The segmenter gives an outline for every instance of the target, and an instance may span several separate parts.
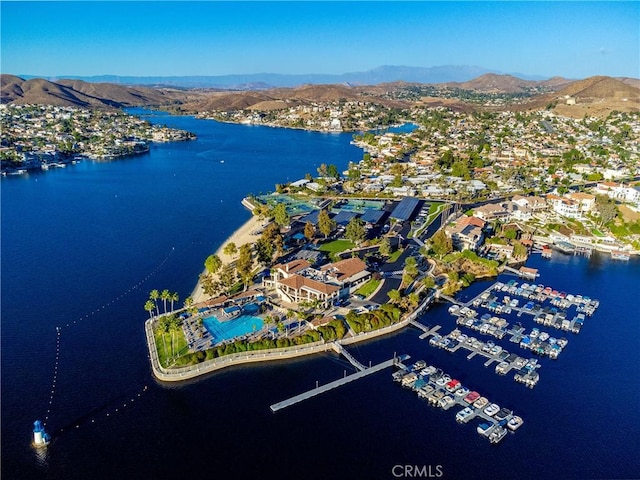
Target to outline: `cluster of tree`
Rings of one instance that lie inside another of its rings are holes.
[[[185,366],[192,365],[216,358],[235,353],[246,352],[277,348],[282,348],[290,346],[296,346],[316,342],[321,340],[321,336],[319,332],[313,330],[309,330],[302,335],[293,337],[273,339],[274,338],[267,338],[251,342],[247,340],[238,340],[203,351],[189,353],[178,358],[175,363],[176,366]]]
[[[177,315],[164,315],[159,317],[155,326],[155,333],[161,336],[163,344],[165,363],[165,368],[169,363],[169,362],[175,358],[180,352],[177,351],[177,343],[175,337],[177,332],[180,332],[182,327],[182,321]],[[170,354],[167,350],[166,339],[165,333],[171,333],[170,342]]]
[[[419,294],[414,291],[408,294],[404,294],[402,290],[393,289],[388,292],[388,296],[391,304],[398,305],[401,309],[406,310],[417,307],[419,303],[420,299]]]
[[[416,257],[411,256],[406,258],[403,271],[402,281],[402,285],[406,287],[410,285],[414,281],[417,276],[419,272],[418,270],[417,261]]]
[[[389,238],[385,236],[386,237],[383,237],[379,245],[379,250],[380,255],[386,257],[390,256],[393,252],[393,251]]]
[[[343,338],[347,331],[347,330],[343,322],[339,319],[336,319],[323,326],[318,327],[318,331],[323,338],[327,341],[330,341]]]
[[[601,226],[609,225],[617,217],[618,213],[618,209],[614,200],[607,196],[603,195],[597,195],[595,204],[596,210],[598,213]]]
[[[371,331],[376,330],[395,323],[399,322],[403,311],[397,306],[389,304],[384,304],[378,309],[371,312],[367,312],[359,314],[352,310],[344,317],[351,329],[356,333]]]
[[[255,245],[255,249],[258,261],[266,266],[270,266],[272,264],[274,257],[281,254],[284,250],[284,241],[279,228],[280,223],[276,221],[276,223],[269,224],[263,231],[260,238],[257,241]],[[288,219],[286,223],[288,225]]]
[[[174,303],[178,301],[179,297],[177,292],[170,292],[166,289],[161,292],[155,289],[150,292],[149,297],[144,306],[144,308],[149,314],[151,318],[153,316],[153,312],[155,309],[156,317],[160,315],[158,300],[162,300],[163,304],[163,313],[167,313],[167,301],[171,302],[171,311],[173,311]]]
[[[453,246],[452,241],[446,234],[442,228],[433,235],[429,243],[430,249],[437,257],[441,258],[453,251]]]
[[[212,295],[222,291],[228,291],[235,285],[237,278],[237,271],[232,264],[224,264],[217,255],[213,254],[206,258],[204,263],[206,271],[200,277],[200,284],[205,294]],[[224,253],[231,256],[235,255],[237,248],[232,241],[224,247]]]
[[[345,238],[349,240],[357,246],[358,246],[365,240],[366,236],[365,224],[359,217],[355,217],[350,220],[345,229]]]
[[[319,176],[323,178],[328,178],[339,179],[340,175],[337,168],[335,164],[329,164],[329,165],[322,163],[317,170]]]

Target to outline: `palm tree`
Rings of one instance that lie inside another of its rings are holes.
[[[166,361],[165,362],[165,366],[167,366],[168,362],[167,350],[166,343],[165,334],[168,330],[168,323],[166,317],[158,318],[155,329],[158,334],[159,332],[162,337],[164,348],[164,352]]]
[[[160,295],[157,289],[155,289],[150,292],[150,300],[152,300],[154,302],[156,310],[156,316],[159,316],[159,311],[157,301]]]
[[[171,334],[171,342],[172,358],[175,358],[177,354],[174,350],[174,345],[175,333],[179,331],[182,325],[182,322],[180,318],[174,315],[174,316],[169,317],[168,324],[168,329]]]
[[[187,296],[189,297],[186,297],[183,303],[183,306],[187,309],[193,305],[194,301],[192,297],[191,296]]]
[[[174,293],[170,294],[170,298],[169,299],[171,303],[171,309],[173,312],[174,306],[174,302],[180,301],[179,300],[179,296],[177,292],[172,292]]]
[[[401,296],[400,292],[396,289],[393,289],[388,292],[388,296],[391,302],[391,303],[395,303],[399,300]]]
[[[152,312],[155,306],[154,307],[154,302],[150,300],[147,300],[144,306],[144,309],[149,313],[150,317],[151,319],[152,317]]]
[[[234,242],[230,242],[223,248],[223,253],[229,256],[235,256],[238,250],[236,245]]]
[[[167,289],[164,289],[160,295],[160,297],[163,301],[164,306],[164,310],[165,314],[167,310],[166,307],[166,303],[168,299],[169,299],[171,294],[170,293]]]

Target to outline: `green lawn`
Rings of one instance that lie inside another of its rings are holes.
[[[604,237],[605,235],[599,230],[594,228],[591,232],[596,236],[599,237]]]
[[[328,255],[333,261],[337,260],[337,254],[350,249],[354,248],[354,244],[350,241],[345,239],[340,239],[338,240],[332,241],[324,244],[319,247],[319,250],[328,254]]]
[[[159,332],[155,332],[154,336],[161,366],[166,367],[167,365],[167,358],[171,356],[171,333],[160,334]],[[173,334],[174,347],[174,351],[183,354],[187,352],[188,345],[182,329],[181,329]],[[165,341],[166,343],[166,352],[165,349]]]
[[[378,287],[381,281],[380,279],[374,279],[372,278],[356,291],[355,293],[363,296],[366,298],[370,296]]]
[[[403,250],[404,249],[396,249],[389,257],[387,261],[387,263],[392,263],[398,260],[399,256],[402,254]]]

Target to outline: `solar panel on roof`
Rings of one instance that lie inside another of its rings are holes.
[[[359,215],[355,212],[354,212],[342,210],[332,219],[339,225],[346,225],[355,217]]]
[[[385,210],[366,210],[364,214],[362,215],[361,219],[366,223],[373,224],[377,224],[382,218],[385,214]]]
[[[412,197],[405,197],[394,209],[391,214],[392,218],[402,221],[406,221],[412,216],[420,201],[418,198]]]
[[[321,210],[315,210],[300,219],[301,222],[306,223],[310,223],[314,226],[318,224],[318,218],[320,211]]]

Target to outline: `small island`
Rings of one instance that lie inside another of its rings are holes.
[[[0,148],[0,159],[2,175],[19,175],[31,170],[47,170],[77,162],[83,159],[108,160],[147,153],[151,142],[163,142],[192,140],[197,138],[193,133],[151,124],[146,121],[118,110],[90,109],[67,106],[39,105],[1,104],[0,109],[0,128],[2,132],[2,144]]]

